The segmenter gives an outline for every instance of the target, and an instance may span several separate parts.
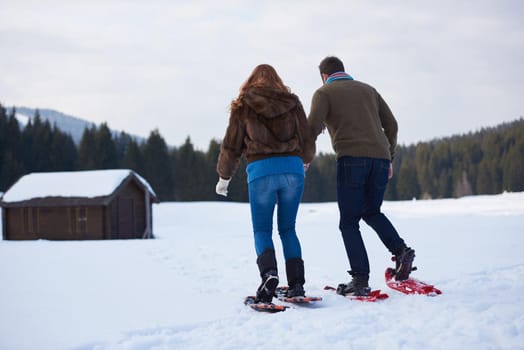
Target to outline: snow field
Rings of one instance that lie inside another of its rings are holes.
[[[322,289],[325,284],[335,285],[349,280],[348,265],[338,227],[338,211],[336,203],[302,204],[297,220],[297,231],[301,240],[306,272],[306,292],[324,297],[322,302],[310,307],[295,306],[280,314],[257,313],[241,304],[245,295],[253,294],[259,282],[248,204],[232,203],[164,203],[154,206],[154,240],[62,242],[38,241],[26,242],[0,241],[0,349],[146,350],[153,349],[348,349],[524,349],[524,254],[524,193],[427,201],[385,202],[383,209],[402,236],[417,251],[415,262],[419,269],[413,276],[436,285],[444,293],[439,297],[407,296],[386,288],[383,275],[386,267],[391,266],[390,256],[373,231],[363,223],[361,227],[371,264],[370,286],[386,291],[391,298],[374,304],[350,301]],[[282,284],[286,282],[281,246],[276,231],[274,237]]]

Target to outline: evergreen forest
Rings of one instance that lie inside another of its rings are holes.
[[[245,161],[241,162],[238,172],[231,182],[228,197],[224,198],[215,194],[217,175],[215,169],[220,147],[220,141],[211,140],[206,152],[195,149],[189,136],[180,147],[169,147],[158,130],[153,130],[145,141],[139,141],[124,132],[115,135],[105,123],[85,129],[80,143],[76,145],[70,135],[41,119],[37,111],[32,119],[22,128],[16,118],[14,109],[9,111],[0,105],[0,192],[4,192],[22,176],[34,172],[70,171],[125,168],[134,170],[149,181],[161,201],[248,201],[245,168]],[[470,133],[408,145],[398,145],[393,163],[394,175],[387,187],[385,200],[402,200],[461,197],[471,195],[524,191],[524,118]],[[307,171],[303,202],[336,201],[336,155],[319,153]]]

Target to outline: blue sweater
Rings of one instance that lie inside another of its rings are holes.
[[[258,178],[269,175],[291,173],[304,176],[304,167],[302,158],[295,156],[284,156],[280,157],[276,156],[274,157],[267,158],[252,162],[248,164],[246,170],[248,177],[248,183],[249,183]]]

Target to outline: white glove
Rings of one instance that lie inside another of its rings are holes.
[[[224,179],[220,177],[219,176],[219,180],[216,186],[216,193],[225,197],[227,197],[228,191],[228,186],[231,180],[231,178],[229,179]]]

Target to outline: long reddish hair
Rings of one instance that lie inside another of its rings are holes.
[[[230,106],[231,110],[237,109],[242,106],[242,99],[247,90],[252,87],[264,87],[282,91],[286,92],[290,92],[290,88],[285,85],[280,77],[272,66],[268,64],[261,64],[256,67],[252,72],[246,81],[241,85],[238,97],[232,101]]]

